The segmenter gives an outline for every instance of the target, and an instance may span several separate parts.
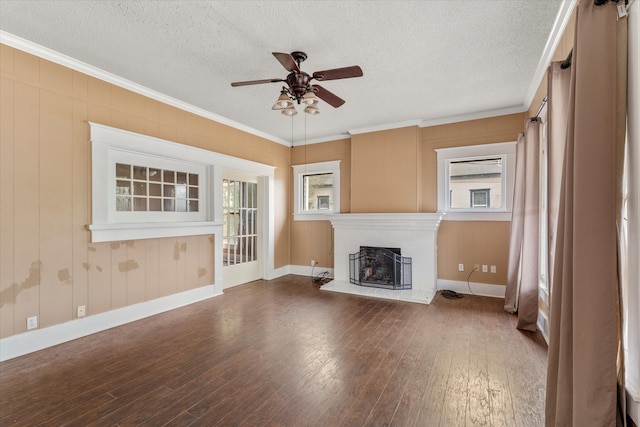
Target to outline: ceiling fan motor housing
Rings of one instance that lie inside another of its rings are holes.
[[[311,79],[310,75],[304,72],[297,72],[293,71],[286,77],[286,81],[289,87],[289,91],[291,95],[295,98],[298,104],[300,104],[302,97],[308,92],[313,91],[309,83]]]

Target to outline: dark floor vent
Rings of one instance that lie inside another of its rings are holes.
[[[395,290],[411,289],[412,277],[412,262],[410,257],[402,257],[400,248],[389,248],[361,246],[359,252],[349,255],[350,273],[350,282],[357,285],[364,286]]]

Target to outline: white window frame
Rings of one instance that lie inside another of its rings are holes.
[[[298,221],[321,220],[328,220],[328,216],[336,213],[340,213],[340,160],[332,161],[298,165],[293,165],[294,187],[294,220]],[[316,175],[325,173],[331,173],[333,177],[333,209],[326,209],[310,211],[303,210],[303,180],[305,175]]]
[[[512,212],[515,169],[516,141],[436,149],[437,161],[438,212],[446,213],[446,220],[463,220],[474,221],[478,220],[495,221],[510,221]],[[482,208],[454,209],[450,208],[449,168],[452,162],[487,159],[500,158],[502,162],[502,206],[498,208]]]
[[[202,163],[196,152],[178,144],[152,137],[89,122],[90,128],[92,160],[92,223],[88,227],[91,232],[91,242],[115,241],[210,234],[214,234],[214,229],[218,224],[214,219],[212,198],[213,178],[213,165]],[[163,212],[117,212],[115,201],[115,163],[125,163],[185,171],[199,174],[199,211],[195,213]]]

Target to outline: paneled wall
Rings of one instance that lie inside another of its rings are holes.
[[[333,268],[333,229],[329,221],[295,221],[291,220],[291,265],[307,266],[312,259],[317,261],[320,267]],[[351,176],[351,143],[349,139],[343,139],[324,143],[293,147],[291,151],[291,164],[296,165],[329,161],[340,160],[340,175],[341,179],[340,188],[340,207],[342,212],[350,212],[351,194],[350,188]],[[291,193],[289,200],[291,206],[293,206],[293,193]],[[293,180],[293,171],[291,170],[289,179]]]
[[[91,216],[91,185],[89,127],[87,120],[275,166],[275,268],[289,264],[289,189],[290,149],[286,147],[159,102],[4,45],[0,45],[0,261],[0,339],[26,331],[26,317],[37,315],[41,328],[75,319],[77,305],[87,305],[87,316],[214,283],[213,235],[92,244],[87,229]]]

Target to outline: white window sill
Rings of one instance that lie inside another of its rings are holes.
[[[87,227],[91,232],[91,243],[102,242],[172,237],[214,234],[217,227],[223,227],[223,222],[201,221],[198,222],[178,222],[156,223],[132,223],[98,224],[92,224]]]
[[[450,221],[502,221],[506,222],[511,221],[512,217],[512,212],[476,212],[462,211],[458,212],[454,211],[447,211],[445,217],[443,217],[443,220]]]
[[[335,213],[332,211],[323,211],[322,213],[318,212],[308,213],[294,213],[294,221],[329,221],[331,216]]]

